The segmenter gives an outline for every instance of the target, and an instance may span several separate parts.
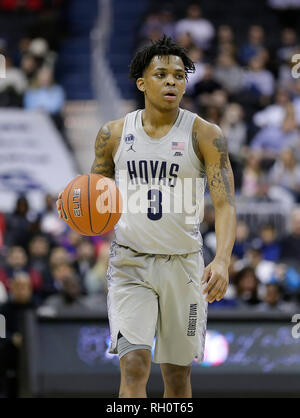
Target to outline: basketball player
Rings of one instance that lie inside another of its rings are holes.
[[[106,123],[99,131],[95,144],[95,159],[90,172],[114,178],[118,186],[120,182],[120,173],[125,171],[129,185],[141,183],[149,185],[147,196],[149,207],[145,213],[123,213],[115,230],[116,238],[112,244],[108,274],[108,308],[111,336],[110,352],[119,355],[121,374],[119,397],[146,397],[146,387],[151,367],[151,348],[156,334],[154,362],[160,363],[164,384],[164,397],[192,397],[190,377],[192,361],[196,358],[202,362],[206,328],[207,302],[219,301],[225,294],[228,284],[228,267],[235,237],[236,219],[233,177],[227,151],[227,144],[219,127],[206,121],[197,115],[179,107],[185,88],[187,74],[194,71],[194,65],[183,49],[168,38],[164,38],[138,52],[131,63],[130,74],[145,97],[145,108],[128,114],[122,119]],[[198,179],[200,202],[204,200],[205,181],[208,181],[211,198],[215,209],[217,246],[215,259],[205,268],[201,251],[202,243],[199,227],[200,218],[195,217],[194,223],[188,223],[182,213],[163,210],[164,195],[160,188],[150,186],[154,180],[164,184],[170,195],[175,193],[175,183],[187,179]],[[61,193],[57,202],[59,215],[61,207]],[[127,195],[129,200],[131,192],[128,187]]]

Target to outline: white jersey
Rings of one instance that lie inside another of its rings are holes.
[[[185,254],[201,250],[202,244],[202,238],[200,232],[200,223],[203,217],[204,201],[204,193],[206,180],[204,167],[194,152],[192,142],[192,129],[196,114],[186,110],[179,109],[178,117],[169,132],[163,137],[159,139],[153,139],[146,134],[142,124],[142,110],[137,110],[126,115],[119,147],[114,158],[115,168],[115,181],[120,190],[123,200],[123,213],[115,229],[117,243],[141,253],[160,254]]]

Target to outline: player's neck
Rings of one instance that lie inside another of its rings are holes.
[[[150,107],[146,105],[144,110],[142,114],[142,122],[144,126],[146,125],[154,127],[152,128],[170,125],[172,126],[175,122],[177,118],[179,110],[179,108],[171,109],[173,110],[163,112],[156,109],[152,107]]]

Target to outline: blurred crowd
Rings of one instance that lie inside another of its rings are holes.
[[[84,314],[107,315],[106,300],[107,289],[106,274],[109,256],[111,237],[110,233],[98,237],[86,237],[73,232],[64,221],[58,218],[55,204],[56,198],[50,195],[45,195],[45,209],[40,213],[34,213],[31,209],[26,196],[18,196],[15,209],[11,214],[0,215],[1,240],[0,245],[0,313],[6,318],[6,338],[0,341],[0,398],[2,390],[9,397],[16,397],[18,392],[19,354],[19,349],[22,345],[24,336],[23,329],[26,314],[37,312],[41,315],[53,316],[64,315],[75,315],[79,316]]]
[[[292,56],[300,53],[299,34],[294,26],[281,26],[280,43],[274,46],[263,26],[255,24],[248,27],[246,40],[242,40],[227,23],[216,28],[197,3],[186,7],[186,17],[177,17],[169,4],[148,14],[142,23],[137,39],[139,48],[164,35],[171,36],[187,49],[189,55],[195,63],[196,73],[190,75],[182,106],[221,126],[227,139],[230,157],[234,173],[237,201],[249,203],[281,203],[290,214],[285,231],[278,231],[271,221],[252,229],[242,217],[238,222],[237,235],[229,270],[230,285],[224,299],[209,305],[209,309],[246,309],[250,311],[299,312],[300,298],[300,80],[292,71]],[[17,351],[22,344],[22,319],[26,311],[38,309],[41,314],[54,315],[81,311],[102,313],[106,311],[106,271],[108,263],[111,234],[99,237],[84,237],[70,230],[62,220],[58,219],[55,204],[56,196],[45,195],[44,211],[34,214],[25,196],[17,196],[14,212],[0,215],[0,313],[5,315],[7,322],[6,350],[0,356],[5,361],[0,364],[0,394],[1,390],[1,376],[6,376],[5,389],[9,395],[16,393]],[[62,111],[65,99],[64,91],[54,80],[56,57],[54,38],[43,38],[38,29],[32,37],[25,34],[11,47],[12,40],[4,38],[0,28],[0,51],[6,58],[6,78],[0,78],[0,107],[21,107],[46,111],[63,134]],[[0,9],[8,15],[27,12],[29,16],[40,14],[44,7],[54,7],[59,1],[38,1],[0,0]],[[207,201],[204,220],[201,226],[204,244],[203,249],[206,266],[214,257],[216,246],[213,206]],[[140,95],[136,101],[143,106]],[[5,371],[1,370],[5,362]]]
[[[59,44],[59,35],[63,36],[58,12],[64,0],[36,0],[32,1],[20,0],[0,0],[0,54],[5,57],[5,77],[0,78],[0,107],[11,107],[42,111],[49,115],[62,135],[66,145],[70,148],[64,129],[63,110],[65,102],[65,94],[63,88],[55,80],[55,75],[57,59],[57,48]]]

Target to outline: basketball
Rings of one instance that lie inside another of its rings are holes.
[[[69,183],[63,191],[62,200],[62,215],[65,222],[75,231],[82,235],[90,236],[103,234],[113,229],[120,217],[122,212],[122,199],[119,190],[113,181],[109,178],[96,174],[91,173],[78,176]]]

